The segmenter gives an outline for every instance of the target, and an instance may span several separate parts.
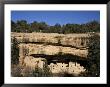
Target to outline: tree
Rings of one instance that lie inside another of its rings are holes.
[[[29,33],[33,32],[37,32],[50,33],[60,33],[61,35],[61,33],[65,34],[72,33],[81,33],[96,32],[100,32],[100,23],[94,20],[84,24],[72,24],[68,23],[62,26],[58,23],[57,22],[54,26],[50,26],[44,22],[39,22],[35,21],[31,23],[27,23],[27,21],[25,20],[19,20],[15,23],[14,21],[11,21],[11,26],[12,30],[10,31],[15,32],[19,32],[28,33],[29,31]]]
[[[40,32],[44,32],[44,33],[48,31],[48,25],[44,22],[40,22],[39,25]]]
[[[11,20],[11,32],[16,32],[16,23],[15,22]]]
[[[100,76],[100,36],[96,34],[92,34],[91,38],[90,36],[89,48],[88,61],[88,75],[91,76]]]
[[[29,32],[29,23],[28,25],[26,20],[19,20],[21,21],[18,20],[16,24],[17,28],[16,26],[16,31],[19,32],[23,32],[24,33]]]
[[[15,37],[12,39],[11,50],[11,64],[18,64],[19,60],[19,50],[18,43]]]
[[[89,32],[100,32],[100,25],[97,21],[93,20],[93,21],[87,23],[86,25],[89,30]]]
[[[29,28],[30,32],[39,32],[39,25],[37,21],[35,21],[30,24],[30,30]]]

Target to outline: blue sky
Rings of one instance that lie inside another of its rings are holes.
[[[11,20],[15,21],[16,22],[18,20],[26,20],[28,23],[32,23],[34,21],[41,22],[45,22],[49,25],[55,25],[57,23],[61,24],[61,25],[69,23],[81,24],[86,23],[93,20],[100,21],[100,11],[12,11],[11,14]]]

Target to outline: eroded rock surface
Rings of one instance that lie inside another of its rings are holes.
[[[19,63],[20,65],[24,65],[30,67],[34,69],[37,67],[43,69],[45,65],[49,67],[50,71],[53,73],[57,73],[66,72],[70,74],[75,74],[77,75],[86,70],[83,66],[78,63],[77,64],[77,60],[85,60],[87,59],[88,51],[88,46],[90,34],[64,34],[46,33],[12,33],[11,38],[16,38],[19,44],[18,43],[19,49]],[[65,57],[68,61],[67,63],[66,63],[62,61],[66,59],[62,59]],[[53,64],[53,60],[57,60],[54,62]],[[74,59],[73,61],[69,61],[70,60],[71,60]],[[59,62],[57,61],[62,60]],[[76,58],[80,57],[79,58],[79,59]],[[75,59],[76,61],[74,61]],[[48,62],[49,60],[49,64]],[[57,59],[54,59],[55,58]]]

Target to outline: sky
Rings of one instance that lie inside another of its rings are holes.
[[[59,23],[61,25],[67,24],[67,23],[82,24],[95,20],[100,22],[100,11],[11,11],[11,21],[12,19],[15,23],[17,20],[25,20],[29,23],[32,23],[34,21],[41,22],[45,22],[49,25],[56,25],[54,24]]]

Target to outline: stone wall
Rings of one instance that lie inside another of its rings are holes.
[[[56,73],[54,74],[59,73],[66,73],[64,72],[71,74],[77,75],[80,74],[80,73],[85,71],[86,69],[82,66],[80,66],[80,64],[76,62],[77,63],[73,62],[69,62],[69,64],[63,63],[55,63],[57,64],[52,63],[49,65],[48,65],[50,69],[52,72],[52,73]]]

